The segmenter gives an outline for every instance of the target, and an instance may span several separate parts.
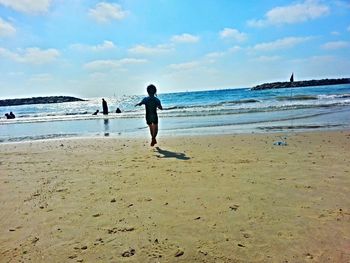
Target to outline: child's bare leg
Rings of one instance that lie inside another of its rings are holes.
[[[158,133],[158,124],[153,124],[153,130],[154,128],[153,132],[154,138],[156,138]]]
[[[158,125],[153,123],[149,125],[150,129],[151,137],[152,137],[151,146],[153,146],[157,143],[156,138],[158,131]]]
[[[151,137],[153,138],[153,130],[152,125],[154,124],[149,124],[149,128]]]

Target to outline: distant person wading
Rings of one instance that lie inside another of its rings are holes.
[[[106,115],[108,115],[108,108],[107,103],[104,99],[103,97],[102,102],[103,114]]]

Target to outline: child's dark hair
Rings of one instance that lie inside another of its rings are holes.
[[[147,87],[147,91],[149,95],[156,95],[157,91],[156,87],[152,84]]]

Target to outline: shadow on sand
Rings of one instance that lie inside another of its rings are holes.
[[[159,147],[155,147],[155,148],[160,155],[161,153],[160,157],[159,155],[156,157],[163,158],[175,158],[181,160],[189,160],[190,158],[191,157],[187,157],[184,153],[170,152],[172,151],[163,150],[160,148]]]

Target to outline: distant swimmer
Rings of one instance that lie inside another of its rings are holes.
[[[98,108],[92,115],[97,115],[99,112]]]
[[[117,108],[116,111],[116,113],[121,113],[121,112],[120,108]]]
[[[104,115],[108,115],[108,108],[107,103],[104,99],[103,97],[102,99],[102,103],[103,113]]]
[[[15,117],[15,116],[11,111],[10,113],[6,113],[5,115],[6,119],[14,119]]]

